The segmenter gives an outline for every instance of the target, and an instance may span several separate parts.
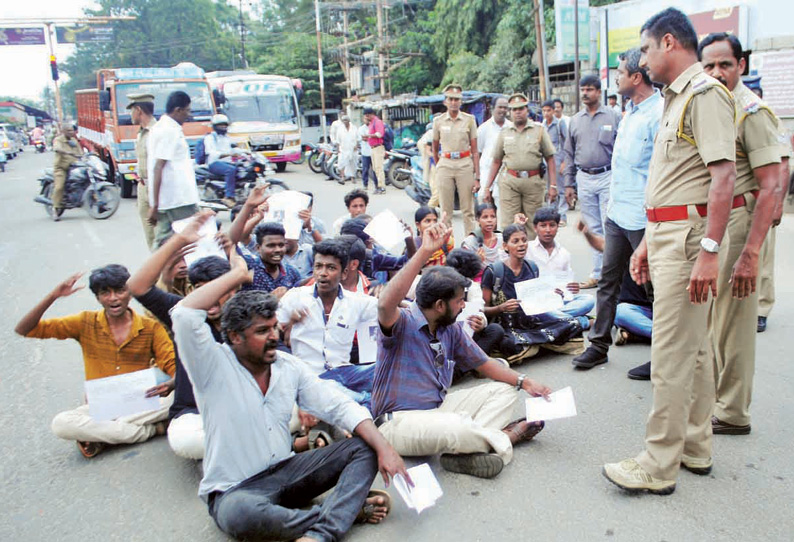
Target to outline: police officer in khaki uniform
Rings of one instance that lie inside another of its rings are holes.
[[[61,126],[61,134],[55,137],[53,141],[53,149],[55,153],[55,160],[53,168],[54,186],[52,197],[53,207],[53,221],[59,221],[64,209],[62,201],[68,172],[71,166],[75,162],[81,157],[82,153],[79,143],[75,136],[75,129],[73,125],[65,123]]]
[[[146,186],[148,180],[147,161],[147,142],[150,130],[156,123],[154,116],[154,96],[150,94],[128,95],[129,103],[126,108],[130,111],[133,124],[140,126],[135,145],[137,164],[138,185],[137,198],[138,209],[144,231],[147,246],[152,250],[157,248],[153,246],[154,236],[154,227],[148,222],[148,215],[150,207],[148,197],[148,190]]]
[[[541,174],[541,165],[545,159],[552,158],[556,151],[546,130],[542,125],[528,119],[528,99],[524,94],[515,93],[508,100],[513,125],[504,128],[498,135],[493,152],[493,162],[490,168],[485,187],[485,201],[491,201],[490,188],[504,161],[505,168],[500,181],[500,200],[501,230],[513,222],[515,214],[522,213],[527,217],[527,223],[532,224],[535,212],[543,205],[546,183]],[[547,160],[550,183],[549,196],[552,200],[557,196],[556,177],[556,166],[554,160]],[[529,239],[535,239],[536,235],[533,227],[527,227],[527,235]]]
[[[641,285],[651,279],[655,291],[651,359],[653,390],[653,407],[646,426],[645,450],[636,457],[604,466],[603,473],[611,482],[628,491],[667,494],[673,493],[680,465],[697,474],[708,474],[712,469],[711,418],[714,406],[714,382],[713,365],[706,354],[709,293],[717,294],[720,245],[728,223],[736,175],[734,101],[730,91],[705,73],[697,58],[697,36],[689,19],[677,9],[669,8],[650,18],[642,27],[640,66],[647,69],[652,80],[663,83],[664,109],[650,164],[646,191],[647,225],[645,237],[631,258],[629,269],[633,279]]]
[[[740,79],[745,66],[741,44],[735,36],[724,33],[713,33],[704,38],[698,47],[698,54],[706,72],[726,86],[734,95],[737,132],[736,149],[736,183],[724,248],[720,255],[720,273],[717,296],[709,319],[716,384],[716,404],[712,424],[713,434],[747,434],[751,431],[749,411],[754,371],[758,298],[756,287],[761,247],[772,223],[774,211],[779,199],[779,166],[782,154],[778,140],[778,120],[762,100],[746,87]]]
[[[454,208],[454,197],[457,190],[464,219],[465,236],[474,231],[476,227],[474,212],[474,193],[479,190],[479,158],[477,148],[477,125],[473,116],[460,110],[462,102],[462,86],[451,84],[444,88],[446,112],[435,119],[433,123],[433,140],[432,147],[433,157],[436,164],[436,179],[441,207],[447,226],[451,228],[451,220]]]

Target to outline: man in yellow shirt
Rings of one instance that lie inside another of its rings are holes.
[[[84,287],[75,285],[83,273],[72,275],[60,284],[19,321],[15,329],[19,335],[35,338],[75,339],[82,348],[86,379],[91,380],[143,370],[155,365],[172,377],[175,371],[175,357],[173,345],[163,326],[154,320],[137,314],[129,306],[131,295],[126,284],[130,273],[122,266],[113,264],[92,271],[88,284],[103,309],[98,311],[84,311],[71,316],[42,320],[42,316],[57,299],[71,295]],[[158,409],[109,421],[97,421],[91,418],[87,405],[57,414],[52,423],[53,432],[60,438],[76,441],[81,452],[85,457],[94,457],[108,444],[124,444],[142,442],[158,434],[164,434],[170,398]],[[168,396],[173,389],[173,379],[147,390],[146,396]]]

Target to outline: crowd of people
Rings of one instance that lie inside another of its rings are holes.
[[[161,409],[108,421],[93,421],[86,405],[58,414],[51,425],[57,437],[74,441],[87,459],[111,445],[137,443],[165,433],[175,454],[204,463],[199,493],[220,530],[242,539],[338,541],[354,522],[379,523],[390,513],[391,496],[370,486],[375,476],[409,478],[402,457],[439,455],[443,469],[482,478],[495,478],[513,458],[513,448],[538,436],[545,423],[511,418],[520,392],[548,398],[550,388],[511,368],[544,350],[573,355],[578,371],[607,363],[609,346],[635,340],[651,343],[650,360],[629,372],[629,378],[653,381],[653,401],[644,450],[635,457],[603,466],[604,476],[624,490],[672,494],[681,467],[700,475],[712,472],[711,434],[749,434],[755,335],[760,329],[757,286],[764,255],[774,251],[774,226],[780,221],[790,152],[772,111],[741,82],[745,62],[740,42],[730,34],[711,34],[699,43],[689,18],[671,7],[650,18],[641,29],[641,47],[621,54],[616,87],[627,101],[625,113],[601,104],[601,81],[593,75],[580,79],[583,109],[568,119],[554,100],[542,104],[543,123],[528,120],[528,98],[520,93],[493,102],[494,117],[478,128],[472,116],[461,111],[461,86],[445,88],[447,112],[434,120],[431,144],[440,209],[424,205],[416,209],[414,229],[404,223],[405,251],[391,254],[368,235],[368,191],[354,189],[343,198],[347,211],[329,229],[306,208],[299,239],[288,239],[283,224],[262,221],[268,198],[265,186],[254,187],[228,230],[215,237],[224,254],[186,261],[214,212],[197,210],[179,122],[190,114],[189,96],[174,92],[160,121],[152,120],[149,95],[132,96],[131,110],[144,144],[142,213],[152,253],[133,274],[115,263],[93,271],[87,281],[101,308],[62,318],[42,319],[52,303],[79,290],[80,273],[66,279],[17,323],[16,332],[30,338],[76,339],[82,347],[86,380],[124,374],[155,365],[171,378],[145,392],[161,398]],[[593,270],[586,281],[575,280],[570,254],[556,237],[577,197],[583,219],[576,226],[593,249]],[[561,309],[525,314],[517,285],[539,278],[555,282]],[[458,245],[451,234],[454,191],[458,190],[466,234]],[[363,138],[348,123],[338,137],[343,151]],[[363,139],[383,136],[375,116]],[[470,375],[487,380],[475,386],[454,387]],[[134,297],[147,312],[141,315],[129,306]],[[192,216],[177,233],[171,223]],[[311,500],[333,488],[320,505]],[[596,297],[581,291],[598,286]]]

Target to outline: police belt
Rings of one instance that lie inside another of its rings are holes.
[[[539,176],[541,172],[540,170],[518,170],[506,169],[507,173],[514,177],[519,178],[527,178],[535,176]]]
[[[662,222],[682,220],[686,220],[689,215],[687,204],[678,206],[653,208],[646,208],[646,216],[650,222]],[[746,206],[747,202],[745,195],[741,194],[733,197],[731,209],[734,209]],[[707,216],[707,204],[696,204],[695,208],[699,216],[703,217]],[[756,199],[760,191],[754,190],[750,192]]]
[[[471,150],[456,152],[442,152],[441,155],[443,158],[454,159],[460,159],[465,158],[471,156]]]
[[[392,420],[393,418],[393,413],[389,412],[390,413],[386,413],[382,414],[374,419],[373,421],[376,427],[379,427],[385,423]]]
[[[601,174],[611,170],[611,165],[608,165],[600,167],[594,168],[589,168],[579,167],[577,168],[587,174],[594,175]]]

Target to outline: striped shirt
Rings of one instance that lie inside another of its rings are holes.
[[[96,311],[85,311],[65,317],[42,320],[26,336],[32,338],[40,338],[73,339],[79,342],[83,353],[86,380],[115,376],[149,368],[154,364],[170,376],[175,374],[175,357],[173,344],[163,326],[153,319],[142,316],[131,309],[132,323],[129,335],[121,345],[117,345],[110,330],[104,310]]]

